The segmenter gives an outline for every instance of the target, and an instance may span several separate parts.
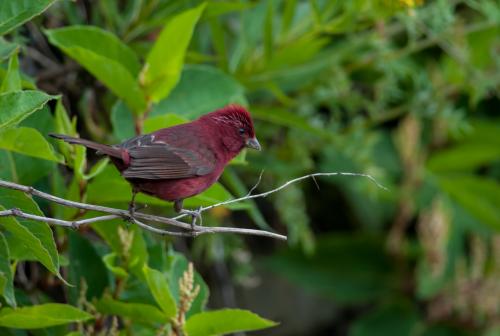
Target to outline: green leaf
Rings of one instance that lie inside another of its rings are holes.
[[[190,121],[183,117],[176,114],[172,114],[168,114],[160,115],[150,117],[145,120],[143,129],[144,133],[150,133],[160,129],[174,126],[180,124],[185,123]]]
[[[220,17],[221,16],[229,13],[238,11],[239,12],[243,11],[252,7],[255,4],[249,3],[229,1],[218,1],[216,2],[208,2],[206,9],[203,15],[204,18]]]
[[[403,304],[393,304],[378,308],[374,311],[367,314],[354,322],[349,332],[349,336],[374,336],[397,335],[410,335],[419,322],[418,314],[411,305]]]
[[[470,214],[486,225],[498,231],[500,230],[500,210],[498,206],[500,203],[500,184],[494,180],[470,175],[461,175],[455,176],[439,176],[438,182],[442,189],[448,193],[454,200]]]
[[[277,323],[263,318],[249,311],[236,309],[225,309],[209,312],[204,312],[194,315],[187,320],[185,327],[186,333],[190,336],[202,336],[221,335],[238,332],[245,331],[259,330],[275,326],[277,325]]]
[[[73,331],[73,332],[68,333],[63,336],[84,336],[84,334],[81,334],[83,333],[77,331]]]
[[[76,125],[76,118],[73,119],[73,122],[70,120],[61,98],[57,102],[54,115],[55,133],[68,135],[73,136],[77,136]],[[64,141],[56,141],[58,147],[65,159],[65,162],[69,167],[74,168],[75,164],[75,159],[77,147],[70,144]],[[78,146],[84,148],[79,151],[83,151],[83,156],[86,151],[83,146]]]
[[[116,255],[121,255],[122,247],[118,231],[118,229],[123,221],[119,220],[111,220],[106,222],[106,225],[102,225],[99,223],[95,223],[91,224],[92,228],[95,230],[108,245]],[[108,254],[103,258],[111,258]],[[108,262],[104,261],[105,265]],[[114,265],[114,261],[109,261],[112,262]]]
[[[131,109],[136,113],[141,113],[145,111],[146,107],[146,102],[136,79],[139,67],[139,63],[135,54],[114,35],[99,28],[87,26],[74,26],[52,30],[45,31],[49,41],[78,62],[97,78],[105,84],[111,91],[124,100]]]
[[[189,119],[194,119],[201,115],[223,107],[228,104],[233,103],[238,103],[246,105],[246,100],[244,94],[244,87],[233,78],[214,67],[205,65],[186,65],[184,69],[179,83],[171,93],[168,98],[163,100],[156,105],[151,112],[150,116],[155,116],[170,113],[174,113]]]
[[[285,4],[283,11],[281,30],[281,35],[285,35],[287,34],[289,30],[295,14],[297,4],[297,0],[287,0]]]
[[[20,91],[22,86],[21,81],[19,70],[19,65],[17,52],[14,52],[10,58],[7,71],[0,88],[0,93],[10,92],[15,91]]]
[[[132,243],[128,251],[124,251],[124,247],[120,239],[118,228],[123,228],[123,220],[112,220],[107,222],[105,226],[100,223],[92,224],[93,229],[107,242],[117,256],[123,256],[123,259],[127,259],[127,265],[123,265],[123,272],[117,268],[122,268],[120,267],[114,266],[114,256],[110,255],[105,256],[108,266],[118,274],[124,275],[129,271],[141,279],[143,279],[143,267],[147,262],[149,257],[147,247],[143,235],[143,231],[137,226],[131,226],[126,229],[133,235]],[[126,253],[129,257],[124,257]]]
[[[11,217],[4,217],[0,219],[1,226],[17,238],[32,254],[40,262],[51,272],[59,276],[59,261],[56,247],[51,228],[46,223],[23,219],[15,219]],[[26,213],[30,213],[35,215],[44,216],[36,203],[28,196],[21,192],[7,189],[0,190],[0,206],[5,209],[18,208]]]
[[[0,36],[0,62],[8,58],[17,50],[19,46],[17,44],[6,41],[3,37]]]
[[[16,125],[17,124],[41,108],[50,100],[56,98],[56,96],[52,96],[40,91],[22,91],[18,92],[9,92],[0,94],[0,129]]]
[[[75,26],[71,26],[58,29],[44,31],[51,41],[57,46],[66,49],[80,48],[91,51],[104,58],[116,62],[129,72],[132,76],[136,77],[139,73],[141,66],[139,61],[135,52],[126,45],[115,35],[107,31],[95,26]]]
[[[16,27],[31,19],[35,16],[40,14],[53,4],[57,0],[18,0],[14,1],[0,1],[0,35],[4,35]]]
[[[9,128],[0,133],[0,148],[26,155],[51,161],[62,163],[64,162],[62,156],[55,152],[53,148],[37,130],[33,128],[23,127],[17,128]]]
[[[124,268],[119,266],[115,266],[115,261],[117,258],[117,254],[113,252],[108,254],[104,256],[103,257],[102,259],[107,269],[111,271],[117,278],[126,278],[129,276],[127,272]]]
[[[93,318],[91,315],[70,305],[54,303],[49,303],[33,306],[24,307],[16,309],[5,308],[0,311],[0,326],[19,329],[34,329],[66,324],[76,322],[82,322]]]
[[[106,268],[102,261],[93,244],[83,236],[75,232],[68,232],[68,243],[69,249],[68,253],[69,259],[69,264],[68,271],[69,281],[76,286],[70,288],[72,302],[76,304],[81,294],[82,284],[83,279],[86,284],[87,290],[85,294],[87,299],[90,301],[94,298],[100,298],[104,292],[105,288],[109,286],[109,282]]]
[[[169,275],[169,280],[170,292],[178,303],[180,295],[179,288],[179,281],[182,277],[188,268],[188,261],[183,254],[169,250],[170,267],[167,271]],[[209,296],[209,288],[199,273],[195,270],[194,277],[194,287],[199,286],[200,290],[186,315],[188,317],[195,314],[200,313],[204,310]]]
[[[169,289],[168,282],[164,274],[156,269],[149,268],[146,264],[143,269],[146,279],[148,285],[151,292],[157,303],[161,308],[165,314],[167,318],[171,318],[175,317],[177,313],[177,309],[176,304]]]
[[[114,300],[108,297],[105,297],[96,303],[96,308],[100,313],[112,315],[117,315],[135,322],[154,324],[159,323],[168,323],[168,319],[166,318],[164,313],[154,306],[140,303],[130,303]]]
[[[16,306],[16,301],[14,292],[13,277],[12,269],[10,263],[10,254],[6,239],[4,235],[0,231],[0,275],[5,281],[3,287],[4,288],[0,288],[0,293],[5,299],[7,303],[11,306]]]
[[[500,157],[500,147],[498,144],[490,143],[480,143],[476,144],[470,143],[466,143],[448,149],[442,150],[432,155],[427,162],[427,167],[434,172],[466,171],[470,171],[480,166],[499,159]]]
[[[181,73],[185,55],[195,27],[206,5],[207,4],[203,3],[197,7],[181,13],[172,18],[164,27],[153,47],[147,56],[145,65],[141,74],[141,83],[144,87],[147,97],[154,102],[158,102],[167,96],[179,80]]]
[[[223,181],[226,186],[234,193],[239,197],[242,197],[247,194],[249,190],[233,169],[227,166],[222,177]],[[244,203],[248,204],[248,208],[247,212],[252,219],[259,228],[267,230],[271,230],[271,228],[260,211],[256,204],[254,200],[249,200]]]
[[[92,166],[88,174],[84,174],[83,177],[85,180],[89,180],[95,177],[101,173],[102,172],[103,172],[109,162],[110,161],[108,157],[106,157],[100,160]]]
[[[9,180],[27,185],[32,185],[55,170],[54,169],[55,165],[54,162],[35,158],[0,149],[0,173],[0,178]]]
[[[118,100],[113,106],[111,112],[111,120],[113,127],[113,133],[116,138],[120,141],[124,141],[135,136],[134,121],[132,112],[122,100]]]
[[[138,226],[135,225],[127,229],[133,234],[133,239],[132,244],[129,251],[130,255],[128,262],[128,268],[133,274],[142,279],[143,273],[143,268],[145,264],[147,264],[149,256],[145,240],[144,239],[143,230]]]
[[[264,48],[265,59],[271,59],[273,52],[274,38],[273,29],[273,22],[277,21],[274,19],[275,13],[275,8],[276,4],[273,0],[268,0],[267,2],[265,19],[263,32]]]

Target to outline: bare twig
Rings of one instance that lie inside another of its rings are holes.
[[[28,194],[42,198],[61,205],[80,209],[100,212],[109,214],[76,221],[70,221],[36,215],[28,213],[16,208],[0,211],[0,217],[4,217],[11,216],[45,222],[49,224],[62,226],[66,227],[77,228],[83,225],[120,218],[131,222],[146,230],[159,234],[177,236],[190,236],[195,237],[203,234],[214,233],[229,233],[260,236],[283,240],[287,240],[286,236],[271,232],[260,230],[248,229],[229,227],[206,227],[185,223],[178,220],[186,215],[181,215],[171,218],[136,212],[132,218],[128,210],[119,209],[77,202],[61,198],[38,190],[30,186],[26,186],[11,182],[0,180],[0,187],[21,191]],[[322,176],[360,176],[368,178],[380,188],[386,190],[386,188],[380,184],[371,176],[366,174],[337,172],[333,173],[318,173],[306,175],[289,181],[279,187],[263,193],[252,195],[251,193],[256,189],[262,178],[262,172],[257,183],[246,196],[229,200],[208,206],[200,208],[199,213],[218,207],[257,198],[266,197],[271,194],[279,191],[294,183],[310,178]],[[142,221],[147,221],[170,225],[185,231],[167,231],[145,223]]]
[[[245,196],[238,198],[229,200],[215,204],[205,207],[200,208],[199,211],[201,213],[208,210],[218,207],[240,202],[251,199],[260,198],[264,198],[289,186],[290,185],[306,179],[311,178],[315,181],[315,177],[328,176],[355,176],[368,178],[370,180],[378,187],[384,190],[388,189],[382,185],[377,181],[370,175],[361,173],[339,172],[331,172],[329,173],[315,173],[306,175],[290,180],[278,187],[269,191],[258,194],[251,195],[250,193]],[[173,218],[175,219],[179,219],[187,215],[183,214]],[[261,178],[259,177],[259,183]],[[256,188],[254,187],[252,190]]]
[[[250,196],[253,192],[258,186],[260,183],[261,182],[264,171],[265,170],[262,170],[256,183],[249,191],[246,196]]]

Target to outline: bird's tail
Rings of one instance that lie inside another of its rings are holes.
[[[88,148],[94,149],[103,154],[108,155],[113,157],[122,158],[122,149],[111,146],[94,142],[89,140],[73,137],[67,135],[50,133],[49,136],[54,138],[59,139],[71,144],[78,144],[84,146]]]

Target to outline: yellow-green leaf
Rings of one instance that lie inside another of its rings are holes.
[[[189,336],[202,336],[221,335],[244,331],[258,330],[267,328],[278,325],[277,323],[263,318],[249,311],[237,309],[225,309],[221,310],[200,313],[192,316],[186,323],[185,330]]]
[[[159,305],[165,314],[167,318],[175,317],[177,313],[177,309],[175,301],[170,292],[167,279],[166,279],[165,275],[160,272],[145,265],[143,269],[144,274],[149,288],[158,305]]]
[[[21,80],[19,72],[19,65],[17,51],[12,54],[10,58],[6,74],[2,82],[0,89],[0,93],[16,91],[20,91],[22,86],[21,84]]]
[[[147,56],[145,64],[141,74],[141,83],[149,100],[157,102],[166,97],[177,83],[179,81],[187,48],[188,48],[195,27],[206,5],[207,4],[203,3],[195,8],[194,8],[181,13],[172,18],[165,26],[151,50]]]
[[[50,6],[57,0],[19,0],[11,1],[5,0],[0,2],[0,35],[5,34],[11,30],[27,21],[46,10]]]
[[[124,44],[114,35],[97,27],[83,26],[73,26],[64,28],[45,31],[49,41],[78,62],[98,79],[104,83],[111,91],[124,100],[131,109],[136,113],[145,112],[146,104],[144,97],[136,79],[140,65],[134,52]]]
[[[46,140],[36,129],[27,127],[20,127],[18,128],[9,128],[0,133],[0,148],[26,155],[60,163],[64,162],[62,156],[55,152],[53,148]]]
[[[38,110],[40,110],[49,100],[57,98],[56,96],[52,96],[40,91],[36,91],[26,90],[28,91],[9,92],[0,94],[0,129],[13,126],[17,124]]]
[[[0,326],[19,329],[34,329],[66,324],[76,322],[86,321],[93,318],[92,315],[70,305],[54,303],[49,303],[40,305],[24,307],[16,309],[5,308],[0,311]]]

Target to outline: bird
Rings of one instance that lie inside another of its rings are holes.
[[[166,128],[147,134],[137,136],[115,145],[102,144],[85,139],[61,134],[48,134],[54,138],[59,139],[71,144],[82,145],[108,157],[120,172],[122,177],[132,185],[132,198],[129,205],[130,216],[133,217],[135,209],[135,198],[137,193],[141,192],[173,203],[174,210],[178,213],[187,214],[193,217],[193,225],[197,218],[201,219],[199,211],[183,209],[183,201],[204,191],[218,180],[227,164],[245,148],[250,148],[260,151],[262,147],[256,137],[252,118],[249,112],[243,106],[231,104],[201,116],[193,121]]]

